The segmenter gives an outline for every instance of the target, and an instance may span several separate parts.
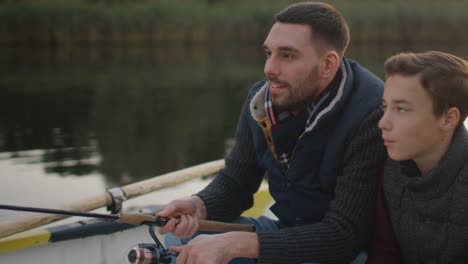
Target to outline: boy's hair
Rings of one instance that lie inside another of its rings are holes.
[[[276,22],[303,24],[307,25],[310,27],[313,38],[322,42],[322,45],[318,45],[319,49],[324,50],[329,47],[335,49],[340,56],[343,56],[349,43],[350,37],[349,28],[347,23],[344,18],[335,7],[325,3],[317,2],[303,2],[290,5],[275,15]]]
[[[393,56],[387,59],[384,65],[385,73],[387,78],[392,75],[415,76],[419,76],[420,83],[432,99],[434,115],[439,117],[452,107],[459,108],[461,124],[468,114],[468,62],[465,60],[453,55],[436,51],[430,51],[422,53],[401,53]]]

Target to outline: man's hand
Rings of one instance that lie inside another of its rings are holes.
[[[258,239],[256,233],[244,232],[230,232],[226,233],[213,235],[200,235],[190,241],[187,245],[179,247],[172,247],[169,249],[179,253],[176,264],[184,264],[188,263],[193,264],[224,264],[235,258],[239,257],[256,258],[258,257]]]
[[[171,218],[164,226],[159,228],[159,233],[164,234],[170,232],[174,235],[181,238],[190,237],[194,235],[198,229],[199,225],[198,220],[202,219],[206,219],[206,208],[203,201],[197,196],[193,196],[187,198],[175,200],[171,202],[161,211],[155,214],[158,217],[166,217]]]

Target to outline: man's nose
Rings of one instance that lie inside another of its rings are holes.
[[[280,73],[280,67],[276,60],[271,56],[272,57],[267,58],[264,68],[264,72],[267,77],[278,77]]]

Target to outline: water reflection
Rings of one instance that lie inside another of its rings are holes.
[[[261,76],[261,59],[239,49],[236,53],[223,54],[218,50],[213,50],[207,57],[208,51],[202,48],[189,51],[182,49],[137,49],[133,52],[116,49],[114,54],[108,50],[58,53],[35,51],[29,57],[21,50],[10,50],[4,61],[9,62],[0,66],[0,116],[0,151],[11,153],[11,157],[20,156],[23,150],[44,149],[41,159],[45,172],[63,175],[87,175],[94,172],[104,175],[108,186],[118,185],[209,160],[223,157],[225,139],[232,137],[240,105],[249,85]],[[99,163],[89,162],[98,158]]]
[[[21,205],[26,206],[59,208],[63,206],[101,193],[105,190],[106,186],[102,176],[97,172],[78,177],[72,175],[66,176],[55,173],[46,172],[46,168],[50,166],[55,166],[57,162],[45,163],[41,161],[44,155],[44,150],[17,151],[13,159],[11,152],[4,152],[0,153],[0,164],[2,184],[0,186],[0,203],[4,204]],[[0,210],[0,221],[8,220],[28,213],[22,212],[17,212],[4,210]],[[90,159],[86,161],[93,164],[99,164],[99,159]],[[69,162],[73,163],[74,161],[63,162],[65,166]]]
[[[39,157],[31,163],[41,163],[44,173],[79,176],[98,174],[103,175],[106,186],[120,185],[209,160],[222,158],[225,142],[233,136],[239,110],[248,88],[256,80],[263,77],[263,57],[259,43],[258,47],[176,47],[96,48],[84,50],[74,49],[10,49],[0,51],[0,152],[6,153],[5,159],[23,156],[24,151],[34,149],[41,150]],[[363,47],[352,47],[348,54],[381,76],[383,71],[382,62],[389,56],[404,48],[383,46],[375,48]],[[444,50],[466,58],[468,53],[463,47],[444,48],[419,46],[412,49],[405,46],[405,50],[420,51],[430,49]]]

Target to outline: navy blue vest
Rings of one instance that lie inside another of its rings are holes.
[[[310,131],[305,133],[298,141],[292,154],[289,169],[286,171],[269,150],[264,134],[258,122],[249,115],[249,124],[252,134],[259,166],[267,171],[270,192],[276,203],[270,208],[284,225],[289,226],[308,224],[321,221],[329,207],[329,203],[333,198],[337,177],[343,174],[344,157],[346,149],[364,118],[381,105],[383,90],[383,82],[377,77],[354,61],[345,59],[344,64],[346,68],[347,77],[341,97],[329,112],[322,116],[314,128]],[[251,90],[249,102],[265,83],[265,82],[261,82]]]

